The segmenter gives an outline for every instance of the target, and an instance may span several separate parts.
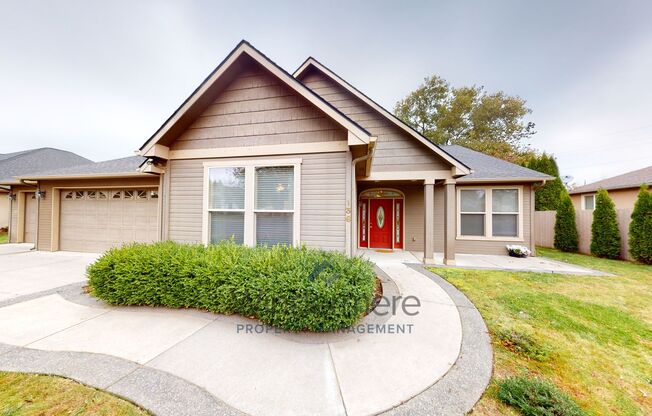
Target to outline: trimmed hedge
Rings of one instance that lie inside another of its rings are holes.
[[[631,221],[629,227],[629,249],[632,256],[635,260],[648,264],[652,264],[652,194],[648,190],[648,186],[644,184],[641,187],[631,217]]]
[[[556,219],[554,229],[554,247],[565,252],[577,252],[579,245],[579,237],[576,224],[576,216],[575,209],[568,194],[565,190],[560,193],[558,208],[556,214]]]
[[[267,247],[247,247],[228,242],[208,246],[179,244],[170,241],[151,244],[134,244],[109,250],[87,269],[91,294],[113,305],[147,305],[177,308],[197,308],[224,314],[236,314],[257,318],[264,323],[288,330],[331,331],[352,326],[363,316],[372,303],[376,278],[372,263],[359,257],[350,258],[341,253],[310,249],[281,246]]]
[[[590,250],[592,255],[612,259],[616,259],[620,257],[621,241],[618,225],[615,205],[605,189],[599,189],[595,199],[595,208],[593,212],[593,217]]]

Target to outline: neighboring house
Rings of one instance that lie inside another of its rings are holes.
[[[52,148],[38,148],[23,151],[5,154],[0,154],[0,228],[8,228],[11,220],[9,190],[11,185],[19,185],[22,183],[15,177],[35,172],[33,171],[74,166],[84,164],[92,163],[93,162],[74,153]],[[32,209],[32,204],[28,207]]]
[[[292,76],[243,40],[139,150],[143,158],[99,163],[92,166],[23,176],[45,190],[45,198],[40,198],[38,248],[44,250],[71,250],[98,251],[123,242],[169,240],[191,243],[207,243],[230,239],[249,245],[283,243],[343,251],[353,256],[358,248],[399,249],[423,252],[425,261],[432,261],[434,252],[444,252],[446,263],[454,263],[455,253],[505,254],[505,244],[516,243],[533,248],[534,185],[547,181],[551,177],[459,146],[438,147],[311,57]],[[17,187],[11,192],[29,192]]]
[[[608,191],[610,196],[614,202],[617,209],[633,208],[637,198],[638,193],[642,184],[652,185],[652,166],[644,168],[578,187],[569,192],[576,210],[593,210],[595,206],[595,195],[599,189],[604,189]]]

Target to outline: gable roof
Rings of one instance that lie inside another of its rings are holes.
[[[34,180],[55,179],[91,178],[94,177],[111,177],[142,176],[147,175],[138,171],[139,166],[147,159],[140,156],[131,156],[122,158],[104,161],[69,167],[32,173],[20,177],[20,179]]]
[[[372,135],[365,129],[342,113],[329,103],[321,98],[245,40],[242,40],[177,109],[141,147],[140,150],[143,155],[161,140],[169,139],[173,135],[175,126],[187,127],[199,112],[213,101],[204,97],[216,95],[216,91],[222,91],[229,82],[220,79],[232,69],[236,71],[238,66],[246,56],[262,66],[298,94],[314,105],[336,122],[346,129],[362,144],[368,144]]]
[[[33,172],[39,170],[55,169],[88,164],[93,162],[72,152],[51,148],[38,148],[24,151],[0,155],[0,184],[9,185],[13,185],[20,184],[20,180],[16,178]]]
[[[451,164],[459,169],[461,174],[466,174],[470,173],[472,168],[446,151],[441,147],[435,144],[390,112],[353,86],[327,67],[311,56],[292,74],[297,79],[310,68],[315,68],[347,90],[349,92],[379,113],[394,124]]]
[[[577,187],[568,193],[573,194],[578,194],[588,192],[594,192],[599,189],[612,190],[617,189],[638,188],[643,184],[652,185],[652,166],[629,172],[609,178],[581,186]]]
[[[457,179],[459,183],[470,182],[486,182],[490,181],[499,182],[512,182],[516,181],[529,182],[548,180],[555,179],[552,176],[517,165],[470,149],[459,145],[447,145],[441,147],[473,169],[473,173]]]

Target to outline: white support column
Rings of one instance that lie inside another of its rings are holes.
[[[444,264],[449,265],[455,265],[455,261],[456,223],[456,196],[455,183],[447,181],[444,187],[445,191],[444,228]]]
[[[434,181],[425,181],[424,184],[424,255],[423,263],[434,263]]]

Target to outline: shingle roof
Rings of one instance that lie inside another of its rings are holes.
[[[139,156],[131,156],[122,158],[93,163],[83,165],[38,172],[29,174],[29,178],[38,179],[52,177],[58,177],[69,176],[73,177],[98,175],[99,176],[114,175],[137,174],[140,166],[147,158]]]
[[[554,177],[511,163],[459,145],[445,145],[441,148],[472,169],[473,173],[469,174],[457,179],[457,182],[489,180],[497,180],[501,181],[510,180],[531,181],[550,180]]]
[[[569,192],[572,194],[576,194],[588,192],[594,192],[600,189],[610,190],[615,189],[638,188],[644,183],[649,185],[652,184],[652,166],[633,171],[578,187]]]
[[[33,173],[37,170],[45,170],[89,164],[93,162],[74,153],[62,150],[51,148],[38,148],[24,151],[0,155],[0,184],[10,185],[21,183],[15,177],[22,176]]]

